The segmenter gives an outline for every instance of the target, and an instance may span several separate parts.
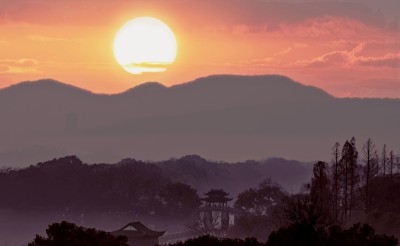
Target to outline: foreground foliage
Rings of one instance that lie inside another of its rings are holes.
[[[293,225],[286,228],[282,228],[271,234],[266,245],[269,246],[318,246],[322,245],[331,246],[394,246],[398,245],[398,240],[392,236],[380,235],[376,234],[373,228],[366,224],[356,224],[348,229],[343,229],[339,226],[331,226],[329,229],[325,230],[321,228],[315,228],[305,225]]]
[[[64,222],[51,224],[46,231],[47,237],[36,235],[35,239],[27,246],[93,246],[128,246],[126,237],[122,237],[120,236],[116,237],[106,232],[90,228],[79,227],[74,224],[63,221]]]
[[[213,236],[207,235],[170,245],[171,246],[201,246],[205,245],[210,246],[394,246],[398,245],[398,241],[392,236],[380,235],[376,234],[373,228],[366,224],[356,224],[348,229],[343,229],[339,226],[333,226],[326,230],[321,228],[317,229],[306,225],[293,225],[286,228],[282,228],[277,231],[272,233],[266,243],[263,243],[254,238],[239,239],[219,238]]]
[[[186,240],[188,241],[183,242],[179,242],[174,244],[170,244],[170,246],[206,246],[204,245],[211,246],[243,246],[262,246],[266,244],[260,242],[256,239],[254,238],[238,239],[222,238],[218,238],[214,236],[206,235],[197,238],[191,239]]]

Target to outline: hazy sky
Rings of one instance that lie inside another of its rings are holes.
[[[105,93],[120,92],[146,81],[158,81],[166,85],[181,83],[198,77],[213,74],[283,74],[303,83],[318,86],[337,96],[400,97],[400,0],[318,1],[206,0],[136,0],[56,0],[0,0],[0,88],[25,80],[33,80],[41,78],[51,78],[96,92]],[[116,63],[112,50],[113,40],[118,29],[128,20],[142,16],[151,16],[161,19],[173,29],[178,41],[178,55],[176,61],[166,72],[137,75],[128,74]]]

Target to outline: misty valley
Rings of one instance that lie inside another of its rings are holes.
[[[2,168],[0,174],[0,215],[1,241],[11,245],[59,245],[61,241],[69,245],[82,245],[73,238],[85,237],[90,246],[102,241],[101,245],[150,245],[159,244],[182,245],[397,245],[397,239],[400,235],[400,197],[398,191],[400,184],[400,159],[385,145],[379,151],[370,138],[357,149],[355,137],[342,144],[336,143],[333,147],[331,162],[320,161],[309,163],[273,158],[262,161],[251,161],[232,163],[209,161],[196,155],[162,161],[141,161],[133,159],[124,159],[114,164],[101,163],[85,164],[77,156],[68,156],[34,164],[24,168]]]

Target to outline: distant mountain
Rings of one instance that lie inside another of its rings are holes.
[[[239,161],[279,156],[291,159],[304,160],[330,159],[331,148],[336,141],[342,142],[346,139],[354,136],[359,140],[358,145],[368,137],[373,138],[379,144],[385,143],[396,150],[399,146],[400,132],[400,100],[390,99],[338,99],[315,87],[305,86],[286,77],[276,75],[262,76],[245,76],[217,75],[198,79],[189,83],[168,87],[155,83],[148,83],[133,88],[123,93],[111,95],[96,94],[52,80],[42,80],[34,82],[25,82],[0,90],[0,166],[25,166],[45,159],[74,154],[79,156],[86,162],[115,162],[127,156],[145,160],[161,160],[193,153],[200,155],[212,160]]]
[[[156,162],[145,162],[127,158],[114,164],[99,164],[87,165],[75,156],[69,156],[40,163],[16,170],[0,170],[0,196],[2,200],[0,210],[9,209],[62,211],[67,208],[77,210],[120,211],[131,210],[133,206],[138,206],[149,199],[147,192],[152,194],[160,192],[166,185],[172,182],[179,182],[187,184],[196,189],[200,198],[206,192],[213,188],[220,188],[228,191],[233,199],[232,206],[238,194],[249,188],[257,187],[262,181],[270,178],[288,192],[298,192],[302,184],[310,181],[312,165],[283,159],[270,159],[263,161],[248,161],[240,163],[220,163],[209,161],[198,156],[193,155],[180,158]],[[149,209],[137,207],[137,211]]]
[[[215,162],[209,161],[197,155],[191,155],[175,159],[152,163],[159,167],[168,174],[170,179],[176,181],[188,184],[196,188],[201,193],[198,195],[202,196],[201,192],[205,192],[212,188],[220,188],[229,191],[234,197],[245,189],[258,186],[259,183],[266,179],[270,179],[274,182],[278,183],[282,188],[291,193],[298,192],[303,184],[309,182],[312,171],[313,163],[304,163],[296,161],[287,160],[282,158],[271,158],[266,160],[258,161],[248,160],[244,162],[235,163]]]

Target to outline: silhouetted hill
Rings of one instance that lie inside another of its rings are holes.
[[[31,95],[38,96],[44,96],[65,95],[73,96],[82,95],[88,95],[92,94],[92,93],[83,89],[70,85],[66,84],[50,79],[42,79],[44,80],[32,81],[28,81],[22,82],[0,90],[0,96],[33,96]]]
[[[249,161],[241,163],[219,163],[208,161],[198,156],[193,155],[171,160],[156,162],[146,162],[133,159],[125,159],[115,164],[101,164],[87,165],[74,155],[43,162],[24,168],[16,170],[0,170],[0,195],[1,199],[0,209],[15,209],[39,211],[73,211],[79,213],[83,211],[134,211],[146,214],[157,206],[161,206],[157,195],[168,183],[177,182],[188,184],[198,190],[200,196],[212,188],[221,188],[230,192],[232,197],[236,200],[236,195],[247,188],[254,187],[264,179],[271,178],[290,192],[297,192],[302,184],[309,181],[311,174],[311,166],[298,162],[281,159],[272,159],[260,162],[254,161]],[[163,213],[160,207],[158,213]]]
[[[197,155],[189,155],[178,159],[174,159],[154,163],[167,173],[170,179],[189,184],[202,192],[208,191],[211,188],[222,188],[230,192],[235,196],[244,189],[257,186],[263,180],[269,178],[278,183],[289,192],[297,192],[300,188],[311,176],[312,164],[295,161],[286,160],[281,158],[273,158],[262,161],[257,161],[249,160],[244,162],[232,163],[225,163],[208,161]]]
[[[131,95],[146,94],[152,94],[161,93],[167,90],[167,87],[157,82],[149,82],[142,84],[132,88],[118,95],[133,96]]]
[[[304,160],[329,159],[331,154],[329,150],[333,143],[355,136],[360,142],[371,136],[378,144],[384,143],[394,147],[398,144],[400,119],[400,100],[388,99],[338,99],[315,87],[305,86],[286,77],[276,75],[262,76],[247,76],[217,75],[198,79],[189,83],[168,87],[155,83],[149,83],[138,86],[123,93],[111,95],[99,95],[51,80],[23,83],[0,90],[0,166],[25,166],[30,163],[61,156],[75,154],[79,156],[86,162],[115,162],[130,155],[143,160],[160,160],[195,153],[211,160],[240,161],[278,156],[290,159]]]
[[[243,105],[250,104],[254,104],[260,102],[271,101],[312,101],[325,100],[333,98],[331,95],[318,88],[301,84],[287,77],[278,75],[260,76],[246,76],[224,75],[216,75],[197,79],[192,82],[171,87],[171,89],[176,91],[177,94],[194,96],[204,100],[204,96],[219,99],[223,96],[222,100],[217,101],[234,101]],[[246,99],[245,103],[240,100]]]

